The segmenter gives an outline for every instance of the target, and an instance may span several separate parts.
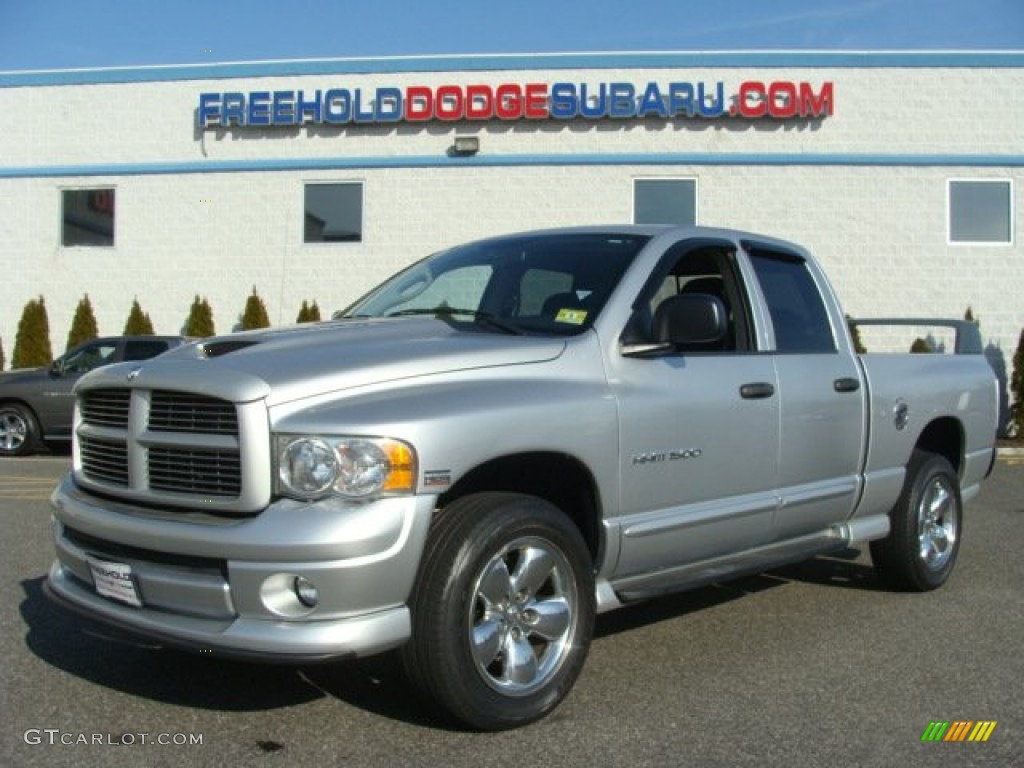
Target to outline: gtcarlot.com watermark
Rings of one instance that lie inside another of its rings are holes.
[[[67,731],[51,728],[34,728],[24,731],[23,738],[25,743],[31,745],[74,746],[78,745],[103,746],[125,746],[148,745],[171,746],[199,746],[203,744],[203,734],[187,733],[150,733],[146,732],[132,733],[92,733]]]

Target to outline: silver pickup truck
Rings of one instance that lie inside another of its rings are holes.
[[[369,655],[397,648],[411,681],[458,721],[478,729],[509,729],[543,717],[564,698],[583,668],[597,612],[868,542],[880,579],[893,588],[923,592],[944,584],[955,566],[965,503],[993,467],[997,388],[974,325],[959,323],[956,355],[856,355],[843,313],[818,265],[801,246],[752,234],[719,229],[623,226],[542,231],[485,240],[438,253],[399,273],[327,323],[206,339],[144,363],[105,366],[77,384],[73,468],[53,493],[57,558],[46,581],[48,594],[73,610],[167,644],[229,656],[295,663]]]

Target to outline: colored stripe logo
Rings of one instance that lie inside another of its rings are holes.
[[[962,742],[966,741],[975,742],[984,742],[988,740],[997,725],[997,721],[931,721],[922,734],[920,742]]]

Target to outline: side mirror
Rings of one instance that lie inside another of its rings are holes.
[[[652,324],[652,333],[654,342],[680,347],[692,345],[707,345],[719,342],[726,336],[728,324],[725,307],[721,299],[710,294],[693,293],[676,295],[666,299],[657,307]]]
[[[56,377],[62,377],[64,374],[64,365],[62,359],[58,358],[52,362],[49,371],[50,375]]]

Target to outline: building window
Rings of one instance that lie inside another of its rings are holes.
[[[1012,214],[1012,183],[1008,180],[948,180],[948,241],[952,244],[1011,244],[1013,227]]]
[[[305,185],[304,194],[304,243],[341,242],[362,242],[363,183],[354,183],[310,183]]]
[[[62,246],[98,246],[112,247],[114,243],[115,190],[111,188],[99,188],[95,189],[62,190],[62,219],[61,242]]]
[[[633,195],[633,219],[635,224],[670,224],[691,226],[697,223],[696,204],[696,179],[668,179],[635,179]]]

